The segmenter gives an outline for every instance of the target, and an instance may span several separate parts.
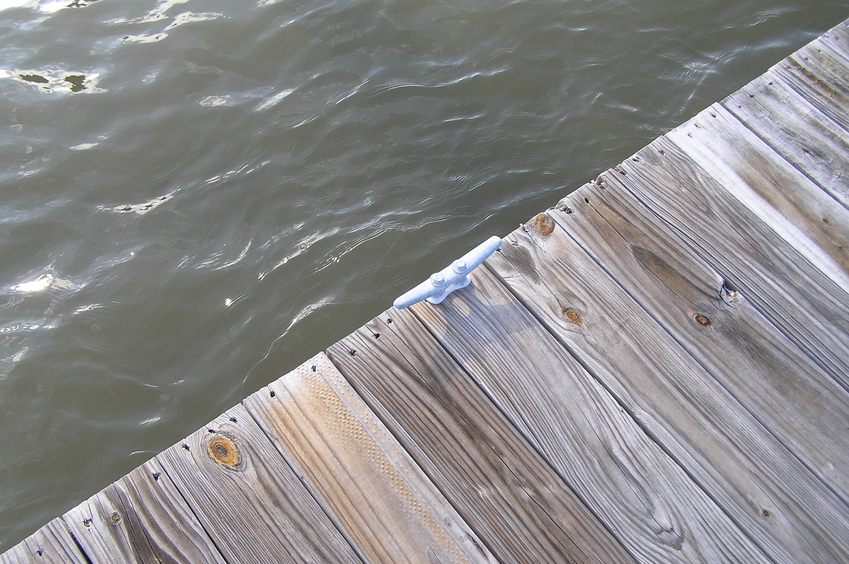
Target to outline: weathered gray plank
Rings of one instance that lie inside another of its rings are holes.
[[[633,559],[545,461],[410,312],[393,309],[383,314],[330,348],[327,354],[360,395],[383,421],[500,562],[625,562]]]
[[[110,486],[69,511],[62,517],[86,554],[92,561],[112,563],[129,562],[141,562],[140,556],[135,549],[128,533],[126,521],[122,520],[123,506],[115,498],[114,486]]]
[[[124,518],[129,524],[131,538],[135,538],[134,545],[143,547],[142,560],[190,562],[224,562],[224,559],[170,479],[164,472],[157,460],[153,458],[114,484],[114,494],[124,506]]]
[[[764,556],[745,535],[644,432],[611,396],[485,268],[473,272],[474,286],[451,295],[439,308],[424,303],[413,306],[414,312],[456,360],[469,374],[633,555],[643,562],[690,561],[764,560]],[[509,239],[501,248],[514,249]],[[566,315],[584,315],[574,309]],[[599,282],[590,278],[582,282],[592,284]]]
[[[849,131],[849,79],[846,74],[846,58],[816,44],[806,46],[769,69],[783,79],[801,96],[845,130]]]
[[[810,44],[816,47],[824,47],[832,50],[847,61],[849,65],[849,19],[835,26],[821,35]]]
[[[369,562],[494,562],[492,556],[381,422],[322,353],[245,400],[245,405],[275,444],[321,500]]]
[[[849,295],[834,280],[812,266],[804,256],[761,220],[755,212],[730,196],[723,186],[697,166],[675,145],[664,138],[660,138],[617,167],[619,173],[615,176],[638,200],[667,225],[711,268],[739,288],[753,306],[837,382],[849,390]]]
[[[89,561],[79,549],[61,518],[56,518],[16,545],[0,555],[0,563],[5,564],[39,563],[48,564],[85,564]]]
[[[849,18],[833,27],[802,47],[790,56],[800,58],[806,57],[812,53],[818,53],[824,51],[828,52],[829,58],[834,63],[827,65],[839,69],[840,67],[849,65]],[[815,67],[815,61],[810,65]],[[786,58],[781,62],[787,61]]]
[[[830,49],[840,56],[849,64],[849,19],[837,25],[814,40],[811,44],[816,47],[822,47]]]
[[[706,369],[781,442],[848,503],[849,497],[849,436],[843,430],[849,428],[849,394],[824,373],[801,351],[752,307],[744,293],[725,287],[723,277],[708,266],[626,191],[617,185],[614,172],[602,174],[604,188],[595,183],[587,185],[567,199],[572,214],[550,209],[548,213],[567,234],[608,273]]]
[[[775,151],[780,154],[842,205],[849,209],[849,159],[845,158],[849,151],[849,141],[845,130],[787,86],[785,81],[772,72],[768,72],[728,97],[722,104]]]
[[[844,560],[849,558],[847,507],[817,479],[724,389],[633,300],[573,240],[567,237],[550,221],[535,220],[531,229],[515,231],[489,262],[503,280],[589,371],[610,390],[617,400],[727,514],[775,560],[784,562]]]
[[[830,277],[845,291],[849,291],[849,211],[820,189],[777,153],[766,145],[719,104],[714,105],[667,134],[666,138],[672,141],[699,167],[725,188],[724,196],[737,198],[778,234],[783,237],[814,266]],[[836,158],[847,158],[847,153],[839,153]]]
[[[360,562],[358,557],[242,405],[237,405],[202,429],[157,456],[157,461],[185,499],[200,523],[228,562],[301,562],[305,561]]]
[[[151,460],[65,514],[64,520],[90,559],[99,562],[143,562],[166,561],[193,562],[225,562],[170,480],[155,460]]]

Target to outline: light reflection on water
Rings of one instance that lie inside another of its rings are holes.
[[[384,309],[402,292],[491,234],[501,235],[708,105],[735,90],[801,45],[849,16],[849,1],[761,0],[700,2],[596,0],[461,2],[287,0],[247,3],[216,0],[99,0],[91,2],[0,1],[0,420],[14,456],[0,458],[0,551],[192,431],[253,391],[347,334]]]

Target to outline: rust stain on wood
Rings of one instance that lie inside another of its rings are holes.
[[[551,235],[555,228],[555,222],[551,217],[544,213],[540,213],[534,217],[530,223],[531,228],[538,236],[545,238]]]

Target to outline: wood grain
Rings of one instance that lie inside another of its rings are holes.
[[[243,406],[237,405],[202,429],[157,456],[157,461],[185,499],[203,528],[213,540],[227,562],[302,562],[306,561],[359,562],[359,558]]]
[[[778,235],[784,238],[814,267],[819,269],[845,291],[849,293],[849,211],[801,173],[747,129],[720,105],[714,104],[708,109],[667,134],[666,138],[676,144],[692,162],[724,188],[723,197],[737,199],[754,213]],[[833,155],[839,159],[849,159],[846,152]]]
[[[849,160],[845,158],[849,151],[849,141],[845,130],[806,100],[797,95],[784,80],[773,72],[768,72],[737,91],[722,102],[722,106],[733,114],[762,140],[845,208],[849,208]],[[830,223],[836,219],[825,217]]]
[[[224,563],[223,559],[180,494],[155,460],[151,460],[65,514],[64,521],[89,559],[98,562],[209,562]]]
[[[849,21],[844,21],[824,33],[810,44],[820,47],[826,47],[831,49],[844,58],[849,65]]]
[[[498,253],[489,259],[494,270],[573,355],[614,395],[619,403],[684,470],[773,560],[786,562],[823,561],[849,558],[849,548],[843,540],[849,535],[846,506],[795,458],[690,355],[586,253],[558,228],[545,237],[530,229],[514,231]]]
[[[770,70],[783,79],[802,97],[845,130],[849,131],[849,79],[846,74],[847,60],[844,52],[839,53],[833,50],[829,43],[814,42],[802,48],[776,65]]]
[[[245,400],[245,404],[283,454],[293,461],[293,465],[369,562],[495,562],[489,552],[374,414],[348,384],[323,353]]]
[[[423,303],[412,307],[415,313],[455,359],[555,469],[591,510],[599,517],[636,558],[645,562],[678,561],[719,561],[737,558],[756,561],[766,558],[745,535],[644,432],[631,415],[625,412],[611,394],[582,367],[485,268],[473,272],[473,285],[448,297],[439,308]],[[584,308],[577,306],[569,315],[578,324]],[[513,248],[509,238],[501,247]]]
[[[750,304],[745,293],[725,285],[725,281],[653,215],[616,183],[615,172],[601,175],[602,184],[589,183],[568,199],[571,213],[555,210],[547,212],[561,228],[558,232],[568,235],[606,272],[626,289],[627,293],[681,345],[743,406],[786,447],[847,503],[849,496],[849,436],[841,430],[849,428],[849,395],[782,334]]]
[[[761,220],[756,212],[729,195],[725,187],[695,164],[675,145],[661,137],[617,168],[617,173],[606,176],[612,182],[614,178],[686,243],[702,261],[740,290],[754,307],[844,389],[849,389],[849,295],[834,280],[812,266],[803,254]]]
[[[410,312],[394,310],[388,311],[330,348],[327,354],[357,392],[380,418],[500,562],[627,562],[633,559],[548,464]]]
[[[113,498],[117,497],[123,505],[125,518],[129,525],[131,538],[135,538],[134,544],[139,547],[142,561],[225,562],[220,553],[157,460],[152,459],[114,484]]]
[[[115,499],[114,484],[66,513],[63,519],[85,553],[92,561],[112,563],[125,562],[141,562],[140,556],[137,552],[128,533],[127,521],[123,519],[124,509],[120,501]]]
[[[56,518],[16,545],[0,555],[0,563],[5,564],[39,563],[44,564],[87,564],[89,561],[79,549],[61,518]]]

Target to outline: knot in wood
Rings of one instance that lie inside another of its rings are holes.
[[[234,441],[226,436],[219,434],[211,439],[208,444],[208,451],[212,458],[221,464],[234,469],[238,468],[241,461],[238,449]]]
[[[532,219],[530,227],[539,236],[544,238],[550,236],[555,227],[555,223],[553,219],[545,213],[540,213]]]
[[[117,524],[121,521],[121,517],[119,513],[116,511],[111,514],[111,521],[113,524]]]
[[[698,323],[703,326],[707,326],[711,325],[711,321],[709,318],[702,314],[697,314],[694,316],[694,320]]]
[[[578,325],[582,325],[582,319],[581,314],[577,311],[571,308],[564,311],[564,315],[568,321],[574,324]]]

